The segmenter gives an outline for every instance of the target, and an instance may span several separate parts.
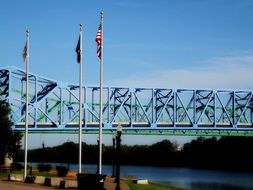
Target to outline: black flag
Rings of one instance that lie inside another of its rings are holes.
[[[81,48],[80,39],[80,35],[79,38],[76,48],[76,50],[75,50],[77,54],[77,62],[80,63],[81,61]]]
[[[23,50],[22,56],[24,61],[26,61],[28,55],[27,46],[27,39]]]

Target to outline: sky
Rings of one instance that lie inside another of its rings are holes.
[[[252,89],[253,69],[253,1],[248,0],[121,0],[22,0],[0,0],[0,67],[10,66],[10,65],[25,69],[25,65],[22,59],[22,53],[25,42],[25,32],[28,27],[30,31],[30,71],[39,75],[60,81],[74,83],[78,83],[78,72],[79,66],[76,60],[75,48],[78,40],[80,23],[84,24],[83,39],[83,61],[84,67],[83,76],[85,85],[99,85],[99,64],[96,52],[96,45],[95,38],[100,20],[100,11],[104,11],[104,85],[109,86],[171,88],[228,89]],[[141,143],[154,143],[159,137],[141,137]],[[182,142],[188,137],[173,137],[177,141]],[[34,141],[45,138],[38,134]],[[96,142],[96,137],[87,137],[92,142]],[[47,140],[49,144],[57,143],[52,140]],[[127,137],[126,143],[129,138],[136,139],[135,137]],[[69,137],[60,137],[65,140]]]

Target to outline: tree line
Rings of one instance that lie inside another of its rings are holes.
[[[132,146],[126,145],[122,145],[121,150],[121,163],[125,165],[157,166],[178,167],[187,167],[202,168],[215,169],[236,170],[253,171],[253,156],[252,152],[253,146],[253,137],[217,137],[207,138],[199,137],[191,142],[184,144],[183,148],[179,150],[177,145],[168,140],[164,140],[160,142],[150,145],[136,145]],[[9,115],[11,111],[9,104],[6,101],[0,100],[0,166],[4,161],[4,156],[7,155],[17,161],[22,162],[24,158],[24,151],[20,150],[22,134],[17,132],[14,133],[11,128],[13,124],[10,120]],[[78,144],[71,142],[67,142],[58,146],[34,149],[28,151],[28,161],[46,163],[50,162],[71,163],[78,163]],[[85,164],[97,164],[98,160],[98,145],[90,145],[83,143],[83,158],[82,162]],[[112,146],[107,146],[103,145],[103,160],[104,164],[112,164],[115,156]]]
[[[127,165],[173,167],[185,167],[230,170],[234,170],[253,171],[253,155],[251,152],[253,148],[253,137],[235,137],[207,138],[199,137],[184,145],[182,149],[178,149],[178,145],[168,140],[164,140],[151,145],[136,145],[132,146],[126,145],[121,145],[121,165]],[[43,163],[52,162],[57,162],[70,164],[71,163],[78,163],[78,145],[73,142],[67,142],[59,146],[34,149],[28,151],[28,162],[39,162]],[[82,162],[85,164],[97,164],[98,160],[98,149],[97,145],[90,145],[83,143],[83,158]],[[107,146],[103,145],[103,164],[112,164],[115,156],[112,146]],[[21,150],[17,157],[17,161],[23,161],[23,151]]]

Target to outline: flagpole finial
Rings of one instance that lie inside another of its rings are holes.
[[[82,32],[83,25],[84,24],[80,23],[80,29]]]
[[[103,17],[104,12],[102,10],[100,13],[101,17]]]
[[[29,31],[30,32],[28,27],[26,30],[26,34],[29,35]]]

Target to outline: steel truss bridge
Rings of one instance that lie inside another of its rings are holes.
[[[213,135],[222,136],[224,135],[253,136],[253,97],[252,91],[244,90],[218,90],[196,89],[136,88],[118,87],[103,87],[103,133],[113,133],[118,125],[121,125],[125,134],[138,134],[147,135],[151,134],[192,135]],[[79,86],[77,85],[60,82],[30,73],[29,78],[29,132],[42,133],[73,133],[78,130],[79,106]],[[0,68],[0,99],[9,102],[12,112],[10,117],[14,124],[12,129],[24,131],[25,123],[25,88],[26,84],[25,71],[14,67]],[[83,122],[83,133],[97,133],[99,122],[99,87],[89,86],[84,86]]]

